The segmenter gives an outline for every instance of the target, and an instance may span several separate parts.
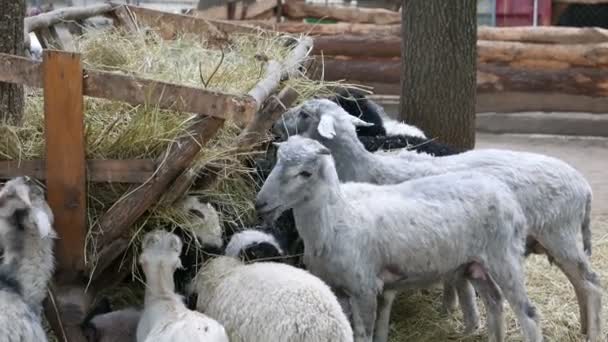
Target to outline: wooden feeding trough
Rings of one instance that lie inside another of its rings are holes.
[[[232,119],[244,128],[235,143],[241,150],[252,148],[286,106],[296,99],[295,91],[286,87],[275,97],[280,81],[295,74],[312,47],[311,39],[301,39],[284,61],[270,60],[266,63],[264,77],[246,94],[236,95],[152,80],[130,75],[82,68],[80,54],[56,50],[44,50],[42,63],[15,55],[0,54],[0,81],[43,88],[46,153],[46,160],[0,161],[0,177],[5,179],[20,175],[27,175],[46,181],[49,203],[55,215],[55,226],[59,236],[56,247],[57,269],[46,314],[60,340],[83,341],[78,325],[87,311],[91,294],[122,277],[112,267],[119,256],[125,252],[129,243],[128,228],[157,201],[174,201],[182,196],[191,184],[193,176],[188,170],[203,145],[214,137],[226,119]],[[153,102],[159,108],[199,114],[188,129],[189,135],[173,142],[160,160],[86,160],[83,107],[84,96],[120,101],[135,105]],[[26,19],[24,33],[34,32],[44,46],[64,46],[54,26],[67,20],[80,21],[99,15],[111,17],[115,24],[132,31],[144,26],[154,29],[165,39],[172,39],[178,32],[225,36],[234,33],[258,32],[258,29],[124,5],[103,4],[89,7],[59,10]],[[134,186],[127,197],[104,214],[99,223],[102,233],[96,247],[98,261],[94,269],[85,263],[86,209],[86,181],[95,182],[126,183]],[[90,279],[92,284],[85,295],[85,286]]]

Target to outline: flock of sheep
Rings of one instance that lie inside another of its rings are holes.
[[[255,201],[256,210],[265,224],[229,235],[221,230],[219,217],[213,206],[190,196],[181,202],[215,228],[197,237],[202,245],[222,255],[207,260],[200,270],[182,271],[192,260],[177,233],[156,230],[144,235],[139,262],[146,278],[144,307],[112,311],[106,300],[93,309],[81,326],[91,342],[164,341],[308,341],[388,341],[391,308],[398,291],[443,284],[443,310],[451,313],[459,303],[467,334],[478,329],[480,320],[476,300],[477,293],[486,307],[488,340],[502,342],[505,338],[503,302],[505,298],[515,314],[525,341],[542,341],[541,316],[527,296],[523,259],[529,253],[543,253],[570,279],[578,299],[581,329],[590,342],[601,341],[601,285],[590,265],[591,244],[590,217],[592,190],[582,174],[562,161],[543,155],[503,150],[458,151],[428,139],[420,129],[389,119],[379,106],[355,91],[342,91],[334,99],[313,99],[287,111],[272,129],[278,141],[259,171],[264,182]],[[47,341],[41,325],[41,307],[53,269],[53,215],[44,199],[44,192],[25,176],[8,181],[0,191],[0,341]]]

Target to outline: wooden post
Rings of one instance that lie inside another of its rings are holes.
[[[86,313],[88,302],[84,292],[84,263],[86,224],[85,148],[83,114],[83,73],[79,54],[49,50],[44,50],[43,62],[44,105],[45,119],[46,159],[48,202],[55,216],[55,228],[59,237],[56,242],[55,254],[57,261],[57,269],[55,275],[55,283],[52,287],[54,306],[47,302],[47,313],[54,313],[49,320],[58,336],[70,342],[85,341],[78,325]],[[62,318],[57,321],[56,315]]]

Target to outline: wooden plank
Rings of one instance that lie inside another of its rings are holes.
[[[241,1],[236,3],[236,13],[240,16],[240,19],[253,18],[260,16],[266,12],[271,11],[277,6],[277,0],[259,0],[248,5],[245,12],[244,2]],[[203,10],[194,10],[192,13],[195,17],[220,20],[228,19],[226,5],[216,6]],[[244,18],[240,15],[243,13],[245,14]]]
[[[193,113],[200,113],[221,119],[231,118],[239,124],[246,124],[253,118],[257,105],[256,101],[250,96],[239,96],[151,80],[128,75],[95,70],[84,70],[84,95],[94,97],[126,102],[133,105],[146,104],[156,105],[161,108]],[[35,87],[42,87],[40,62],[23,57],[0,53],[0,82],[23,84]]]
[[[304,19],[309,17],[318,18],[324,18],[353,23],[369,23],[382,25],[393,24],[397,24],[401,22],[401,13],[384,9],[353,8],[341,7],[320,6],[316,5],[308,4],[303,1],[289,1],[284,5],[283,10],[286,16],[292,19]]]
[[[190,128],[190,135],[179,139],[170,146],[166,154],[159,158],[159,167],[153,178],[148,182],[138,187],[125,198],[108,210],[99,222],[101,234],[97,240],[98,244],[97,265],[92,265],[93,281],[119,256],[125,251],[131,238],[128,234],[129,229],[149,207],[158,201],[174,180],[188,168],[204,144],[214,137],[223,124],[223,120],[208,117],[198,120]]]
[[[25,33],[33,32],[42,28],[47,28],[58,23],[74,20],[80,20],[103,14],[111,11],[114,6],[110,4],[100,4],[84,7],[68,7],[62,8],[52,11],[34,16],[28,17],[24,19],[24,25]]]
[[[142,160],[87,160],[86,167],[87,181],[92,182],[131,183],[144,183],[152,176],[156,168],[156,164],[154,160],[148,159]],[[46,180],[46,165],[44,160],[30,160],[26,161],[0,161],[0,179],[8,179],[19,176],[28,176],[42,180]]]
[[[49,50],[44,50],[43,72],[46,155],[47,187],[49,204],[55,216],[55,228],[59,236],[55,252],[58,264],[58,274],[67,278],[76,277],[76,273],[84,270],[85,237],[87,232],[86,219],[86,200],[85,151],[82,68],[79,55],[71,53]]]
[[[478,63],[477,88],[478,93],[498,93],[511,91],[520,92],[550,92],[563,94],[582,95],[592,97],[608,97],[608,70],[602,69],[581,67],[555,70],[547,69],[530,69],[484,63]],[[350,82],[357,81],[365,83],[373,83],[374,82],[400,84],[401,64],[400,59],[323,59],[323,78],[329,81],[346,80]],[[321,72],[319,67],[316,77],[320,78]]]
[[[134,15],[139,26],[148,26],[154,29],[165,39],[172,39],[179,33],[189,33],[226,39],[228,34],[237,33],[250,33],[254,34],[260,32],[260,29],[244,25],[239,25],[224,21],[209,20],[185,15],[171,13],[129,5],[125,5]]]
[[[148,103],[157,105],[161,108],[193,113],[203,113],[208,116],[224,120],[230,118],[240,123],[246,123],[250,121],[255,113],[257,104],[254,99],[249,96],[228,95],[223,93],[185,86],[156,81],[138,77],[94,70],[85,70],[85,95],[95,97],[121,101],[135,105]]]

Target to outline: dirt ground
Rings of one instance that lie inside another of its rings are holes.
[[[559,158],[570,164],[584,174],[592,186],[594,193],[592,230],[593,234],[593,255],[591,259],[593,268],[600,276],[603,284],[608,284],[608,171],[608,139],[594,138],[551,136],[478,134],[476,148],[501,148],[541,153]],[[541,324],[546,341],[572,342],[584,340],[579,331],[578,307],[573,289],[565,277],[555,266],[551,266],[545,257],[533,256],[526,261],[527,287],[532,301],[536,306],[541,316]],[[460,313],[450,317],[442,316],[439,312],[441,289],[434,289],[403,294],[395,306],[392,317],[390,340],[394,342],[419,341],[486,341],[487,335],[484,326],[472,335],[464,336],[459,332],[463,329]],[[507,341],[522,341],[522,337],[507,304]],[[604,336],[608,333],[607,325],[608,299],[604,290],[603,311],[603,320]],[[484,307],[478,303],[482,312]]]

